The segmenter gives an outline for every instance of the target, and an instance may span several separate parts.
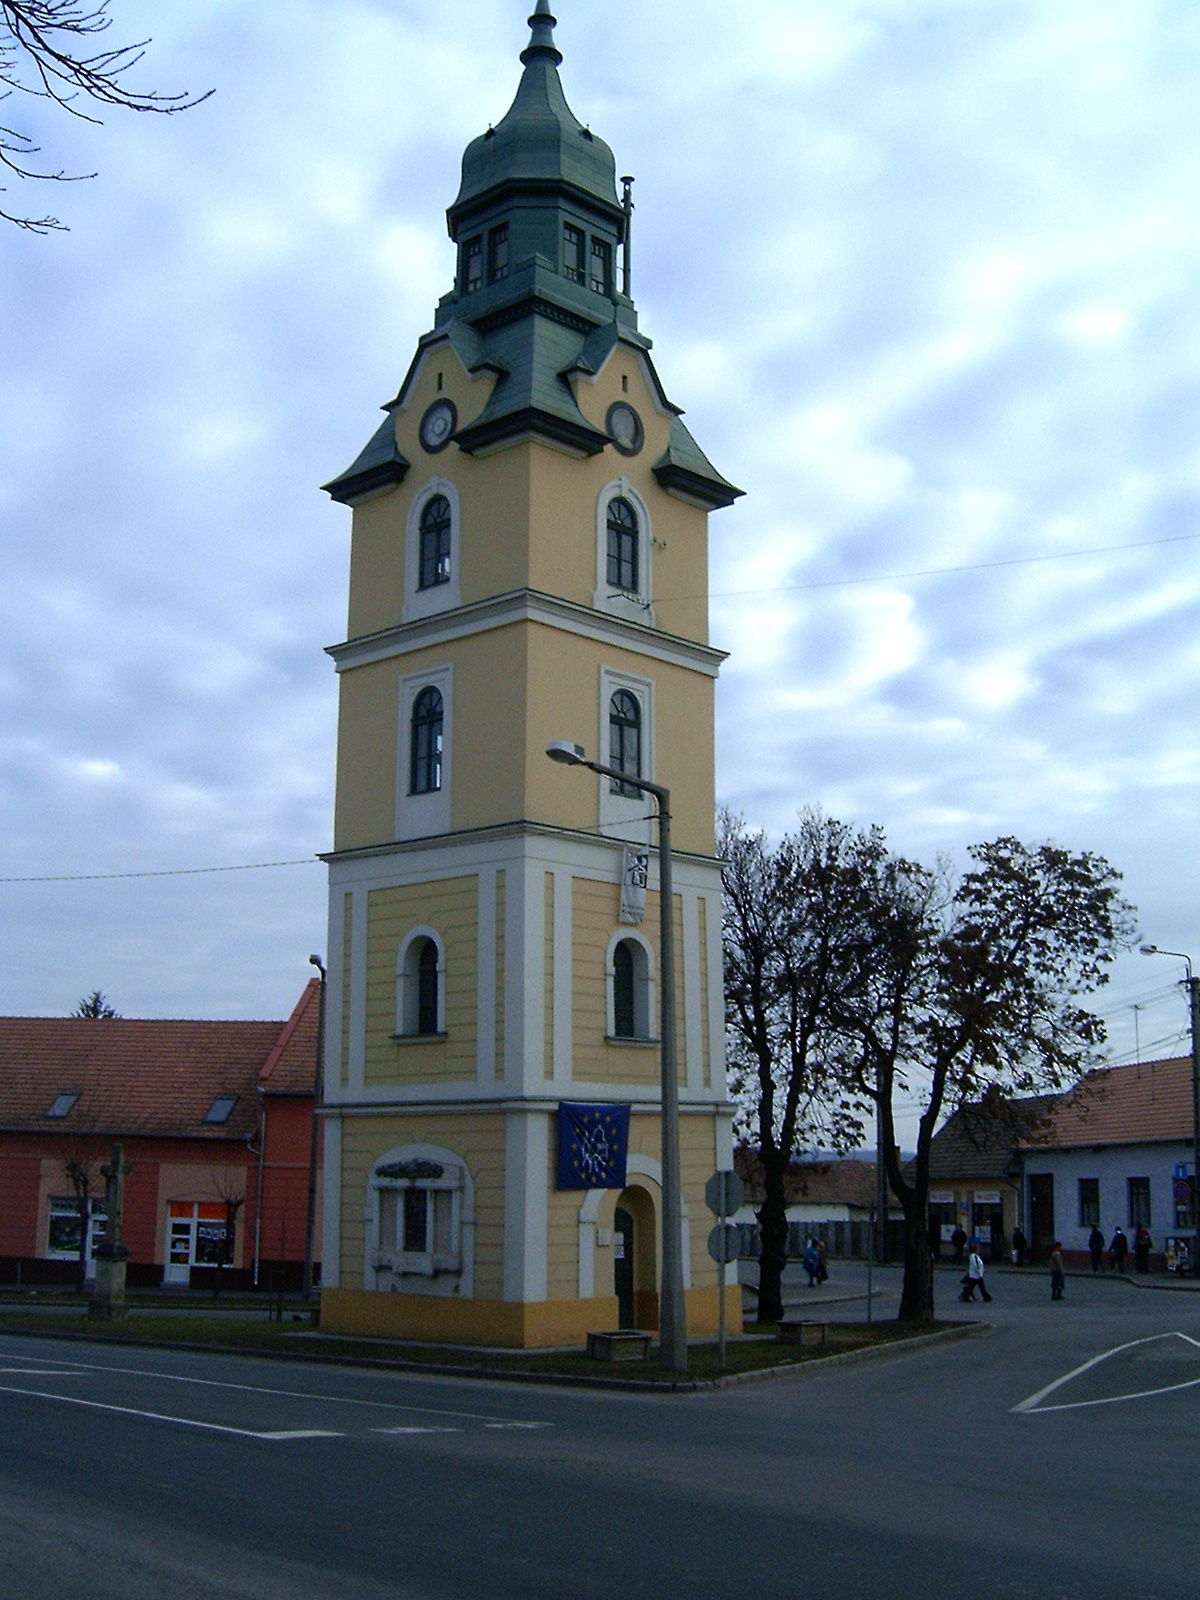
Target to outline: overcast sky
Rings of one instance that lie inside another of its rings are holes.
[[[713,640],[732,652],[718,691],[720,797],[778,835],[806,803],[886,829],[894,845],[927,860],[1004,832],[1104,852],[1123,872],[1147,939],[1199,955],[1200,621],[1200,8],[1183,0],[654,0],[559,0],[567,99],[638,178],[634,293],[664,381],[709,455],[748,495],[712,520]],[[37,134],[54,164],[100,176],[72,186],[10,186],[0,206],[61,214],[71,233],[41,238],[0,227],[0,516],[7,578],[0,590],[0,877],[146,872],[306,859],[330,843],[336,680],[321,647],[343,637],[349,516],[318,491],[366,442],[454,270],[444,219],[466,142],[505,113],[518,79],[528,5],[517,0],[113,0],[114,36],[153,39],[138,86],[217,93],[173,120],[115,112],[97,130],[33,101],[7,101],[4,120]],[[61,1014],[98,984],[126,1015],[285,1016],[324,943],[324,868],[305,865],[201,876],[0,886],[0,1011]],[[1173,1053],[1185,1020],[1176,963],[1128,957],[1105,998],[1118,1050]]]

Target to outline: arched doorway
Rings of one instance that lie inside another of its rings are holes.
[[[620,1326],[654,1331],[659,1327],[655,1214],[654,1202],[644,1188],[634,1185],[625,1189],[618,1198],[614,1220],[614,1292],[618,1298]]]

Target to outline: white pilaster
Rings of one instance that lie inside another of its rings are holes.
[[[476,1033],[477,1082],[481,1089],[492,1090],[496,1082],[496,987],[497,983],[496,962],[497,873],[494,865],[480,867],[478,883],[477,976]]]
[[[690,1090],[701,1091],[704,1086],[704,1073],[701,1007],[701,960],[699,921],[699,898],[694,890],[684,890],[681,895],[682,907],[684,1018],[686,1084]]]
[[[546,1297],[547,1272],[549,1117],[546,1113],[513,1112],[506,1114],[505,1171],[504,1298],[508,1302],[544,1301]]]
[[[361,1093],[365,1085],[367,960],[369,901],[368,891],[364,888],[355,888],[352,899],[351,927],[348,1085],[351,1091]]]
[[[563,1092],[568,1092],[572,1073],[573,1002],[573,874],[570,868],[561,868],[554,871],[553,909],[553,1076],[556,1087]]]

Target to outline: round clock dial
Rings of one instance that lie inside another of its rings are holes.
[[[609,407],[606,420],[608,434],[617,449],[623,454],[631,456],[640,452],[644,441],[644,432],[641,420],[632,406],[624,402],[618,402]]]
[[[457,427],[457,417],[455,405],[449,399],[438,399],[430,405],[422,418],[419,432],[422,445],[427,452],[434,453],[442,450],[450,441]]]

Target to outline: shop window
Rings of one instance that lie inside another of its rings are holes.
[[[1083,1178],[1078,1181],[1079,1213],[1079,1227],[1089,1229],[1099,1226],[1100,1214],[1099,1180],[1095,1178]]]
[[[79,1259],[82,1222],[79,1202],[73,1197],[52,1196],[49,1200],[46,1256],[51,1259]],[[97,1247],[103,1242],[106,1219],[106,1202],[101,1198],[90,1198],[85,1207],[88,1214],[88,1233],[85,1260],[93,1261]]]
[[[1129,1228],[1145,1227],[1149,1229],[1151,1225],[1150,1177],[1131,1177],[1127,1179],[1128,1199],[1128,1224]]]

